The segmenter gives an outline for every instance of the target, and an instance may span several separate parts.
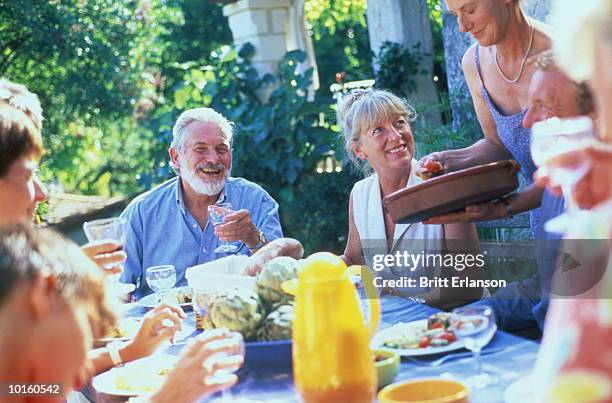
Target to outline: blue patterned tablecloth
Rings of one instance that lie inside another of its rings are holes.
[[[481,390],[470,390],[470,403],[503,402],[503,391],[515,380],[529,373],[534,365],[538,347],[537,343],[498,330],[492,341],[483,349],[496,351],[481,357],[483,369],[496,375],[499,379],[498,383]],[[292,373],[288,370],[260,370],[254,371],[244,367],[239,373],[240,382],[232,389],[233,398],[241,402],[284,402],[300,402],[293,384]],[[439,377],[456,379],[460,381],[475,374],[475,359],[463,352],[453,352],[447,354],[458,354],[457,358],[453,358],[439,366],[430,366],[427,364],[441,356],[435,356],[403,358],[395,382],[409,379]],[[436,309],[398,297],[385,297],[381,300],[382,312],[382,328],[395,323],[425,319],[431,314],[437,312]],[[191,314],[180,337],[187,337],[197,333]],[[136,306],[125,313],[130,316],[144,314],[144,308]],[[175,354],[182,349],[181,344],[168,348],[167,352]],[[205,400],[207,402],[222,401],[219,397],[214,396]]]

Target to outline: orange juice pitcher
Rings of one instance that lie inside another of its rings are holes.
[[[317,253],[308,258],[299,272],[295,301],[295,313],[293,325],[293,364],[296,387],[303,401],[307,403],[335,403],[339,402],[370,403],[375,399],[377,383],[376,373],[372,351],[369,346],[371,337],[377,327],[380,316],[380,301],[374,297],[372,288],[367,288],[370,299],[370,322],[365,324],[357,293],[346,272],[346,266],[340,258],[330,253]]]

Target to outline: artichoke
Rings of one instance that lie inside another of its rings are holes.
[[[297,278],[297,261],[291,257],[283,256],[279,256],[266,263],[262,268],[261,272],[257,276],[255,288],[258,294],[268,308],[279,303],[283,303],[288,301],[293,297],[284,292],[281,287],[282,283],[288,280]]]
[[[253,337],[262,319],[262,307],[256,293],[250,290],[244,289],[237,289],[228,292],[216,298],[211,307],[209,313],[210,319],[215,328],[225,327],[233,331],[237,331],[241,333],[245,339],[249,339]]]
[[[292,324],[294,317],[294,306],[290,304],[285,304],[279,306],[268,315],[263,322],[261,327],[258,332],[258,340],[266,341],[285,340],[291,339],[292,333]]]

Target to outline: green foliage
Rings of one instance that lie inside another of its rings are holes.
[[[329,85],[339,80],[352,81],[372,77],[373,73],[372,66],[373,55],[370,49],[369,38],[365,16],[365,0],[306,0],[305,5],[305,16],[313,42],[316,55],[318,72],[321,89],[316,97],[330,98],[332,94],[328,91]]]
[[[354,183],[361,178],[353,174],[348,169],[340,172],[310,175],[303,179],[290,210],[284,209],[284,219],[289,224],[286,234],[302,241],[307,255],[319,251],[328,251],[338,254],[342,254],[346,245],[348,230],[348,215],[349,195]]]
[[[426,70],[421,68],[421,64],[424,58],[430,56],[426,53],[420,51],[420,44],[416,44],[410,49],[404,48],[401,44],[384,41],[376,58],[376,62],[379,67],[375,73],[376,87],[383,88],[392,91],[399,96],[407,98],[416,91],[416,84],[414,77],[418,75],[426,75],[430,73]]]
[[[338,26],[347,23],[356,24],[364,27],[367,25],[365,17],[365,12],[366,0],[307,0],[304,5],[305,17],[312,25],[314,35],[317,40],[321,39],[327,31],[330,35],[334,35]]]

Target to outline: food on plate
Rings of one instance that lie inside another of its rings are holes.
[[[180,287],[178,288],[173,288],[169,293],[169,297],[172,298],[176,298],[177,302],[180,304],[190,304],[192,301],[192,296],[191,289],[188,287]]]
[[[121,368],[116,368],[115,386],[118,390],[126,392],[130,394],[147,394],[157,391],[163,384],[167,375],[171,372],[175,365],[177,358],[163,355],[163,358],[153,359],[146,359],[132,362]]]
[[[446,173],[447,169],[445,163],[431,159],[425,162],[424,165],[425,171],[422,171],[417,174],[421,179],[426,180]]]
[[[285,281],[291,280],[297,278],[297,261],[291,257],[285,256],[281,256],[273,259],[265,264],[260,272],[257,276],[255,288],[259,296],[266,305],[271,306],[279,303],[283,303],[291,299],[292,296],[284,292],[281,286]]]
[[[440,312],[430,316],[428,319],[427,328],[430,329],[434,329],[438,328],[449,329],[450,327],[450,320],[451,314],[446,312]]]
[[[385,347],[397,349],[413,349],[433,347],[444,347],[454,342],[458,339],[450,328],[449,330],[449,319],[450,315],[446,313],[438,313],[430,316],[427,322],[427,328],[410,323],[399,323],[391,327],[390,336],[383,340],[382,345]]]
[[[123,318],[125,319],[120,319],[116,326],[114,326],[111,332],[107,337],[116,338],[130,338],[135,336],[138,331],[140,327],[140,320],[133,318]]]
[[[286,340],[291,339],[292,331],[292,324],[294,317],[294,306],[291,304],[284,304],[279,306],[266,317],[258,331],[257,340],[268,341]]]

